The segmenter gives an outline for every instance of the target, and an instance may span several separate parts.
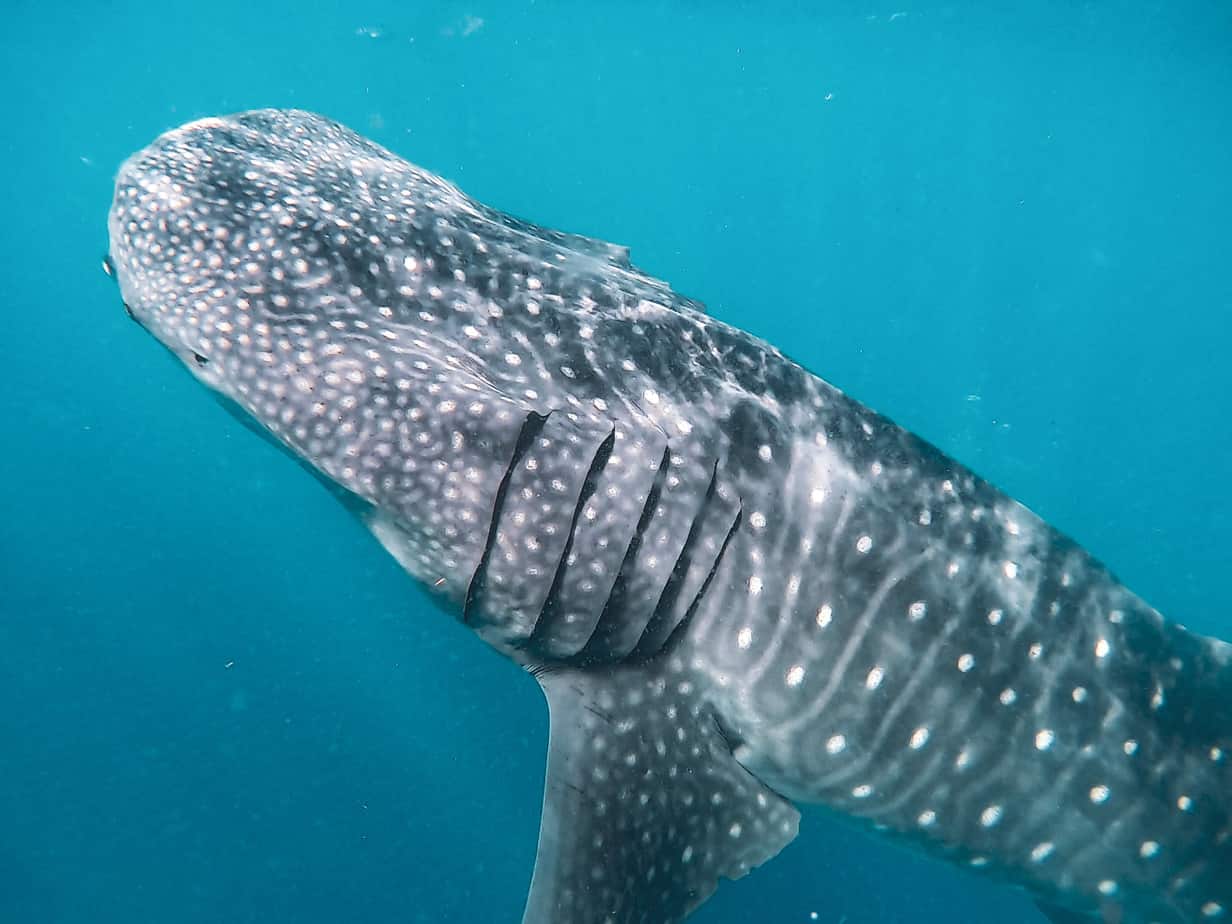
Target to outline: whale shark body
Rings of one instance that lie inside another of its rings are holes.
[[[1078,546],[958,463],[635,267],[622,247],[533,225],[494,210],[333,121],[305,112],[268,110],[194,122],[164,135],[121,166],[110,216],[110,260],[129,314],[182,360],[189,371],[332,488],[441,605],[540,681],[550,708],[550,738],[538,856],[523,919],[528,924],[655,924],[683,919],[718,887],[772,857],[797,834],[797,803],[821,803],[874,831],[1028,890],[1051,921],[1170,922],[1228,919],[1232,908],[1232,647],[1168,623]]]

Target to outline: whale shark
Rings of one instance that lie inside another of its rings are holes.
[[[1166,620],[1081,547],[965,467],[633,264],[625,247],[536,225],[492,208],[336,122],[304,111],[262,110],[192,122],[162,135],[120,166],[109,216],[108,262],[129,315],[231,410],[325,484],[440,607],[538,680],[549,706],[550,726],[538,852],[523,915],[524,924],[658,924],[683,920],[720,886],[771,859],[797,835],[800,805],[818,804],[867,831],[1026,891],[1053,924],[1218,921],[1232,914],[1232,646]]]

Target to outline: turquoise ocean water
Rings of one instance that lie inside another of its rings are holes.
[[[102,268],[112,176],[122,158],[187,119],[260,106],[301,106],[338,118],[491,204],[539,222],[631,245],[635,262],[952,453],[1082,542],[1160,610],[1197,630],[1232,638],[1232,7],[1223,2],[601,2],[61,4],[9,0],[0,37],[4,130],[0,143],[0,248],[4,269],[0,361],[0,922],[517,922],[530,879],[547,723],[536,686],[439,613],[320,486],[229,417],[126,317]],[[1039,922],[1023,897],[869,839],[812,813],[799,840],[772,864],[719,891],[697,922]]]

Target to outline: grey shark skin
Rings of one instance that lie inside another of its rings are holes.
[[[1215,921],[1232,916],[1232,662],[1229,646],[1168,623],[1077,546],[970,471],[631,265],[624,248],[530,225],[493,210],[336,123],[305,112],[261,111],[198,121],[166,134],[122,165],[110,216],[111,258],[128,311],[191,371],[346,498],[403,567],[489,643],[537,675],[550,705],[551,729],[538,857],[524,919],[529,924],[679,922],[718,886],[774,856],[797,832],[796,803],[822,803],[874,830],[1029,890],[1052,921]]]

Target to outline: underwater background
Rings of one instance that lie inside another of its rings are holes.
[[[1232,636],[1232,6],[1213,2],[663,2],[41,3],[7,0],[0,37],[4,130],[0,138],[0,637],[0,922],[518,922],[532,870],[542,785],[547,717],[536,684],[436,610],[358,524],[299,468],[240,426],[126,315],[101,268],[113,174],[123,158],[187,119],[262,106],[308,107],[344,122],[492,205],[541,223],[630,245],[634,262],[946,450],[1076,538],[1164,614],[1203,633]],[[875,840],[810,811],[799,839],[775,861],[721,890],[693,919],[699,922],[1042,922],[1024,896]]]

